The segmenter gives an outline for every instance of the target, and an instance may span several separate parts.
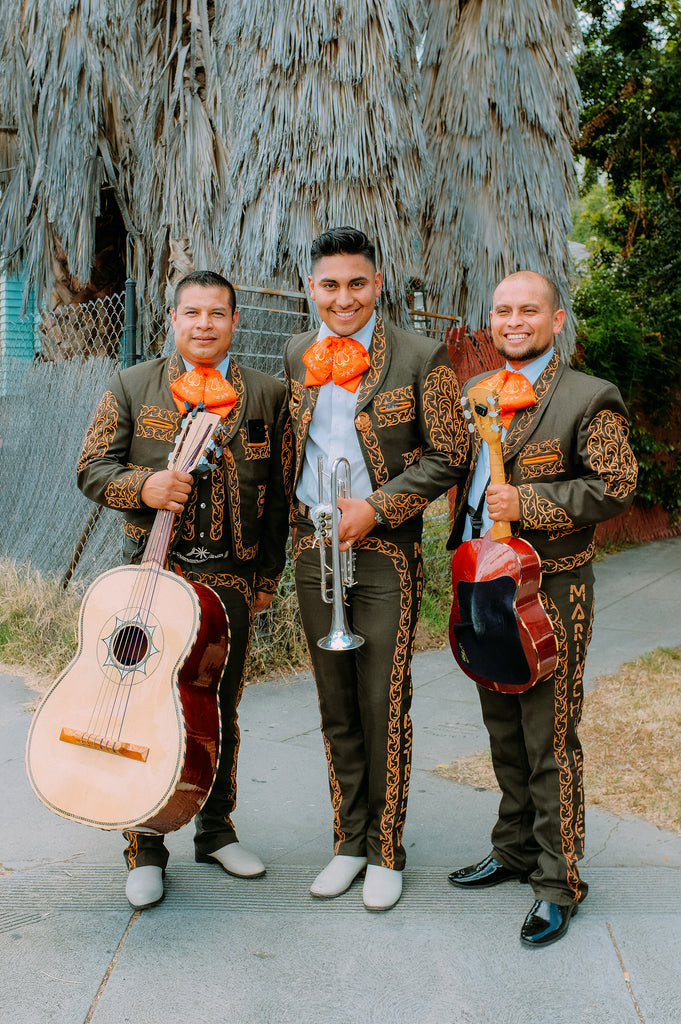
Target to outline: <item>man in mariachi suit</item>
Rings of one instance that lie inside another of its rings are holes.
[[[484,721],[489,733],[493,765],[502,793],[497,822],[492,833],[493,852],[480,863],[453,871],[448,878],[457,887],[486,887],[517,878],[530,881],[536,900],[521,929],[521,941],[532,946],[543,946],[562,937],[588,890],[576,866],[584,850],[584,810],[582,752],[577,733],[583,702],[583,671],[593,614],[593,584],[594,526],[626,509],[634,495],[638,467],[628,441],[628,415],[616,386],[566,367],[552,347],[565,319],[555,284],[540,274],[519,271],[503,280],[494,293],[491,323],[495,348],[507,358],[506,368],[490,378],[483,374],[468,381],[463,391],[483,380],[499,392],[504,427],[503,456],[507,483],[489,485],[488,450],[474,439],[473,464],[454,525],[450,548],[476,534],[474,520],[482,515],[482,533],[495,521],[511,522],[513,533],[531,543],[541,558],[543,600],[558,643],[558,662],[553,674],[523,693],[510,694],[478,687]]]
[[[234,287],[213,271],[198,271],[184,278],[176,287],[172,315],[176,349],[168,358],[155,359],[121,371],[113,377],[90,426],[78,466],[78,485],[90,499],[123,512],[124,558],[135,562],[142,553],[158,508],[180,514],[170,549],[169,565],[191,581],[201,582],[215,590],[224,604],[230,623],[231,647],[220,685],[221,753],[213,789],[195,821],[195,860],[215,863],[238,877],[255,877],[265,872],[261,859],[238,843],[231,816],[236,800],[236,774],[239,739],[237,712],[254,614],[268,608],[285,562],[289,499],[285,491],[285,465],[292,451],[284,384],[258,371],[238,364],[228,353],[238,320]],[[224,418],[218,429],[211,473],[199,477],[166,468],[184,413],[200,402]],[[126,830],[128,875],[126,893],[133,907],[145,907],[163,897],[163,875],[168,857],[162,836]]]
[[[374,246],[362,231],[338,227],[318,237],[312,244],[309,289],[322,321],[321,329],[291,338],[284,354],[294,437],[294,552],[297,594],[318,690],[334,817],[334,857],[310,888],[313,896],[330,899],[345,891],[368,863],[362,898],[368,910],[388,910],[401,896],[405,852],[402,845],[411,757],[411,659],[422,590],[421,536],[423,511],[432,500],[465,476],[467,437],[460,407],[458,386],[445,348],[431,339],[403,331],[376,314],[375,305],[381,289],[381,275],[376,271]],[[320,597],[320,560],[309,510],[319,501],[318,457],[323,458],[323,502],[335,500],[329,492],[329,471],[338,456],[349,459],[352,493],[337,502],[342,514],[338,531],[341,551],[354,548],[356,584],[347,591],[348,626],[365,640],[359,649],[339,652],[320,649],[316,642],[330,631],[332,609]]]

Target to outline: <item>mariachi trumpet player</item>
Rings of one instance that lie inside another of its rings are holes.
[[[366,868],[362,899],[368,910],[389,910],[401,897],[405,852],[402,844],[411,760],[411,661],[423,584],[421,546],[423,512],[428,504],[465,476],[468,442],[457,382],[444,346],[431,339],[405,331],[385,320],[376,310],[382,279],[376,267],[375,246],[362,231],[345,226],[326,231],[312,242],[308,283],[322,328],[289,339],[284,358],[295,441],[294,476],[294,555],[297,593],[318,691],[333,813],[334,856],[310,886],[313,897],[339,897]],[[322,568],[312,511],[321,501],[336,504],[341,513],[336,533],[339,553],[352,549],[354,582],[344,590],[347,630],[364,641],[350,650],[324,649],[317,644],[331,632],[334,605],[321,597]],[[349,465],[352,493],[345,497],[330,491],[330,472],[341,456]]]

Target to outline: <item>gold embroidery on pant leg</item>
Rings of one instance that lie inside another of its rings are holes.
[[[418,594],[418,585],[413,595],[407,559],[396,545],[379,538],[369,536],[358,544],[358,548],[380,552],[391,558],[394,568],[400,579],[400,617],[396,636],[395,651],[391,673],[389,700],[388,740],[386,755],[386,801],[380,824],[382,866],[394,869],[396,848],[401,844],[404,827],[410,775],[412,738],[410,714],[402,714],[401,703],[405,682],[411,689],[410,658],[414,635],[413,618],[413,603]]]
[[[324,731],[322,723],[321,730],[328,768],[328,774],[333,814],[334,848],[334,855],[338,854],[340,847],[346,836],[340,822],[340,809],[342,802],[342,792],[336,776],[329,742]]]
[[[583,818],[584,808],[581,778],[581,757],[576,757],[573,763],[567,750],[566,743],[568,724],[568,668],[567,647],[568,641],[566,629],[555,603],[546,597],[547,611],[552,622],[558,643],[559,659],[554,675],[554,754],[558,772],[561,851],[566,862],[566,881],[575,901],[579,899],[581,892],[579,873],[577,868],[578,854],[575,843],[578,828],[581,821],[581,836],[583,840]],[[580,678],[574,687],[577,694],[581,680],[581,669],[577,668]]]

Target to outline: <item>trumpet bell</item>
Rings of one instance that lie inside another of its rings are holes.
[[[353,633],[345,627],[341,628],[332,628],[327,636],[318,640],[317,644],[322,650],[337,651],[347,651],[357,649],[364,643],[364,638],[358,635]]]

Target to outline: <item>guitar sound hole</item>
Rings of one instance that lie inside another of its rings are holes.
[[[128,625],[118,630],[113,638],[111,648],[114,657],[121,665],[128,667],[142,661],[146,656],[149,644],[145,631],[138,626]]]

